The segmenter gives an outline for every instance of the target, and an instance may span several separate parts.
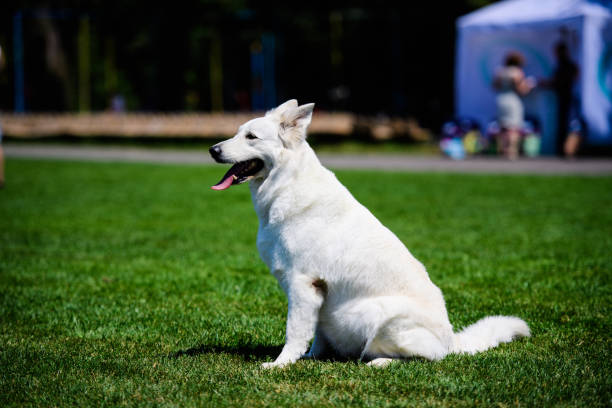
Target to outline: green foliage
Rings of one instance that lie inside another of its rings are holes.
[[[0,192],[0,406],[67,406],[159,405],[164,406],[474,406],[609,406],[612,396],[610,299],[611,295],[612,179],[608,177],[551,177],[362,172],[338,172],[339,179],[395,233],[428,268],[432,279],[444,291],[452,323],[458,328],[490,314],[514,314],[528,321],[534,336],[474,356],[452,355],[440,362],[406,361],[379,371],[356,361],[301,361],[285,370],[263,371],[258,365],[275,357],[283,343],[286,299],[256,253],[255,239],[257,224],[246,185],[218,193],[209,189],[226,169],[215,167],[8,160],[6,188]]]
[[[466,0],[465,2],[467,6],[471,7],[475,9],[479,8],[484,7],[491,4],[496,2],[496,0]]]

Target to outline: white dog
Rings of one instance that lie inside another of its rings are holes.
[[[263,367],[281,367],[295,362],[302,357],[316,358],[329,349],[344,356],[358,356],[376,366],[383,366],[398,358],[421,357],[431,360],[441,359],[450,353],[476,353],[521,336],[530,336],[528,325],[520,318],[499,316],[484,318],[458,333],[453,333],[441,291],[430,280],[425,268],[407,249],[402,242],[350,194],[331,172],[322,166],[306,140],[306,129],[310,123],[314,104],[298,106],[297,100],[290,100],[265,115],[243,124],[234,137],[211,147],[209,152],[217,162],[234,164],[213,190],[222,190],[249,180],[252,198],[259,221],[257,246],[262,258],[288,297],[288,312],[286,330],[286,343],[277,359]],[[313,335],[315,341],[305,355]]]

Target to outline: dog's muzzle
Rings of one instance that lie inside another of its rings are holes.
[[[220,163],[224,163],[224,162],[221,157],[221,147],[217,145],[214,145],[210,147],[209,152],[212,157],[216,162]]]

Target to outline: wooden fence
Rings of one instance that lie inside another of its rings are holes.
[[[135,138],[136,137],[209,138],[222,138],[233,136],[241,124],[253,118],[261,116],[261,113],[175,113],[171,114],[155,113],[104,113],[83,114],[24,114],[0,113],[0,125],[4,134],[14,138],[39,138],[59,136],[94,137],[107,136]],[[423,140],[423,132],[414,121],[400,119],[360,117],[351,113],[338,113],[316,112],[309,128],[310,134],[326,134],[340,136],[348,136],[358,133],[368,135],[375,139],[384,140],[406,134],[417,140]]]
[[[233,136],[242,123],[261,115],[257,113],[203,113],[193,114],[187,113],[165,114],[132,113],[126,114],[101,113],[83,114],[16,114],[0,113],[0,125],[5,135],[17,138],[36,138],[68,135],[73,136],[160,137],[179,137],[213,138]],[[354,131],[355,116],[348,113],[315,113],[310,129],[310,133],[349,135]]]

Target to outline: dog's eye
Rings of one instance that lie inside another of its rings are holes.
[[[247,133],[245,137],[248,139],[252,140],[255,139],[259,139],[256,136],[251,133]]]

